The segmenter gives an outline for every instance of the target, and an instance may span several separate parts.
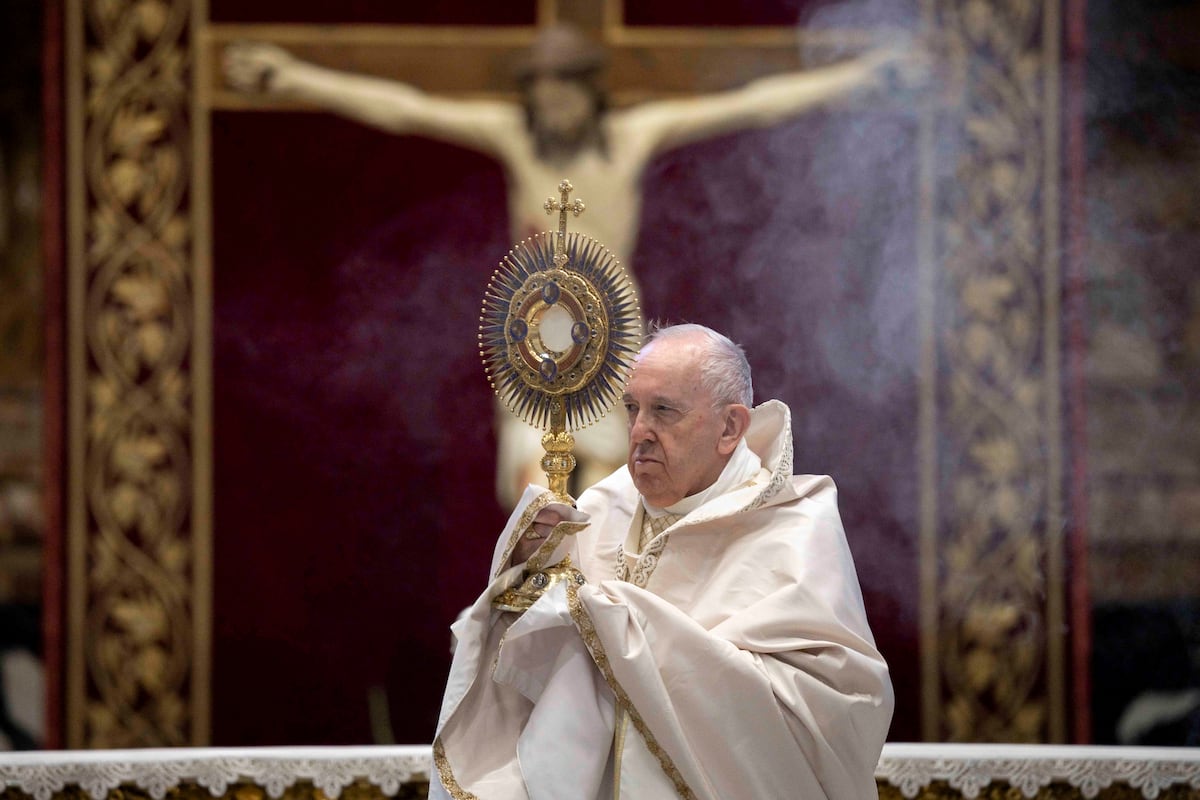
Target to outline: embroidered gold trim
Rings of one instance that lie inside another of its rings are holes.
[[[658,761],[665,774],[671,781],[679,797],[689,800],[695,800],[696,795],[690,788],[666,751],[660,746],[645,722],[637,711],[628,695],[616,679],[593,622],[578,597],[578,586],[568,582],[567,589],[570,613],[593,660],[614,693],[618,703],[643,738],[649,751]]]
[[[480,800],[477,796],[465,790],[457,783],[445,753],[444,746],[439,736],[433,743],[433,754],[434,762],[443,786],[455,800]]]
[[[633,571],[628,581],[641,588],[645,588],[657,566],[670,538],[670,534],[664,534],[651,544],[635,563]]]
[[[489,673],[494,679],[495,671],[498,665],[498,662],[503,649],[504,644],[506,643],[508,630],[506,629],[501,636],[494,653],[492,657]]]
[[[618,580],[627,582],[629,577],[629,569],[626,561],[623,544],[619,544],[617,550],[615,575]]]
[[[770,480],[761,493],[737,513],[741,513],[757,509],[766,505],[769,500],[779,493],[792,477],[794,453],[794,446],[790,435],[785,435],[784,440],[784,445],[779,462],[771,474]],[[790,434],[790,412],[785,430]]]
[[[621,793],[620,786],[625,738],[628,717],[624,706],[618,706],[616,724],[614,729],[613,778],[613,794],[614,800],[619,800]]]
[[[535,498],[524,511],[515,526],[505,550],[492,577],[494,579],[500,575],[504,570],[518,541],[523,537],[532,524],[534,517],[542,510],[554,502],[564,502],[564,498],[547,491]],[[568,498],[566,504],[571,504]]]
[[[623,543],[618,545],[615,574],[618,580],[632,583],[642,588],[646,587],[650,578],[657,566],[670,536],[665,532],[648,548],[639,553],[631,572],[627,562]],[[639,508],[632,518],[630,528],[641,529],[644,523],[644,508]],[[682,517],[666,529],[671,529],[683,519]]]
[[[557,523],[545,540],[526,561],[526,572],[535,572],[544,568],[546,562],[557,548],[566,534],[574,535],[589,526],[589,522],[576,522],[565,520]]]
[[[644,508],[639,501],[631,519],[629,527],[624,538],[618,543],[615,574],[617,579],[628,582],[630,571],[625,556],[624,543],[628,541],[634,529],[640,530]]]

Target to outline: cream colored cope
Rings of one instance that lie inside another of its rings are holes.
[[[828,476],[792,476],[790,413],[784,404],[771,400],[754,409],[744,443],[700,505],[669,522],[641,548],[636,545],[647,513],[628,470],[622,467],[580,496],[577,509],[557,504],[541,490],[529,487],[497,543],[488,588],[454,626],[457,644],[434,745],[436,773],[430,785],[430,800],[474,797],[503,800],[636,798],[640,800],[801,797],[810,800],[861,800],[877,796],[873,774],[891,718],[893,697],[886,664],[874,644],[837,508],[836,491]],[[576,534],[546,541],[548,565],[569,555],[579,579],[557,581],[521,615],[495,610],[491,598],[532,578],[513,557],[532,520],[545,507],[577,525]]]

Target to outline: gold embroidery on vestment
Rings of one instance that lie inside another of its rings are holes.
[[[626,727],[628,718],[626,710],[623,706],[617,705],[617,712],[613,746],[614,750],[613,761],[613,794],[614,800],[620,800],[620,786]]]
[[[660,535],[685,516],[671,513],[657,518],[651,517],[642,509],[639,516],[635,516],[633,524],[640,524],[641,529],[639,537],[639,553],[631,573],[625,557],[623,544],[618,545],[616,576],[620,580],[632,583],[641,588],[646,588],[650,578],[658,564],[669,537]]]
[[[619,706],[626,714],[641,735],[649,750],[655,757],[666,775],[671,781],[678,795],[686,800],[693,800],[697,797],[687,784],[684,778],[667,753],[663,750],[634,706],[631,700],[614,675],[609,660],[593,623],[578,596],[578,586],[568,582],[567,589],[570,613],[591,656],[615,695]]]
[[[787,483],[791,481],[794,455],[794,448],[790,437],[785,437],[779,461],[772,472],[767,486],[749,503],[741,509],[739,513],[754,510],[764,506],[768,501],[782,490]]]
[[[477,796],[465,790],[457,783],[445,753],[444,746],[439,736],[433,743],[433,758],[442,784],[455,800],[480,800]]]
[[[557,548],[566,535],[574,535],[589,526],[590,522],[578,522],[563,520],[556,524],[546,539],[535,551],[526,562],[526,572],[535,572],[544,568],[546,562]]]
[[[494,579],[500,575],[511,556],[517,542],[521,539],[531,526],[536,515],[553,502],[561,502],[561,498],[549,492],[545,492],[534,499],[522,514],[514,528],[513,533],[510,537],[496,570],[492,577]]]

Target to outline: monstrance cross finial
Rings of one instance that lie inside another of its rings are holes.
[[[582,200],[577,198],[573,202],[569,201],[569,195],[573,188],[569,180],[563,179],[558,186],[561,196],[561,201],[551,197],[546,200],[544,207],[548,215],[559,211],[559,225],[554,257],[555,265],[562,269],[566,262],[565,245],[567,222],[567,212],[570,211],[577,217],[584,212],[585,206]]]

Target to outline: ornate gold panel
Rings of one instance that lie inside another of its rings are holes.
[[[203,339],[204,281],[197,281],[196,212],[192,45],[199,7],[184,0],[72,1],[67,4],[68,178],[68,616],[66,741],[70,748],[200,744],[207,738],[207,646],[208,549],[204,505],[196,490],[208,467],[197,461],[198,394],[195,344]]]
[[[932,219],[925,250],[925,338],[922,404],[923,734],[929,740],[1038,742],[1064,739],[1061,467],[1058,346],[1058,136],[1059,8],[1055,2],[927,2],[925,13],[941,49],[964,79],[952,101],[928,113],[922,127],[927,219]]]
[[[216,796],[206,787],[192,782],[179,782],[167,788],[163,796],[168,800],[415,800],[427,798],[429,785],[427,781],[412,781],[401,783],[395,793],[388,793],[366,780],[356,780],[332,797],[308,781],[298,781],[275,793],[268,788],[251,782],[242,782],[229,787],[226,791]],[[106,800],[151,800],[157,796],[140,787],[128,785],[108,791]],[[54,794],[53,800],[92,800],[92,795],[73,784]],[[0,789],[0,800],[33,800],[33,796],[16,788]]]

